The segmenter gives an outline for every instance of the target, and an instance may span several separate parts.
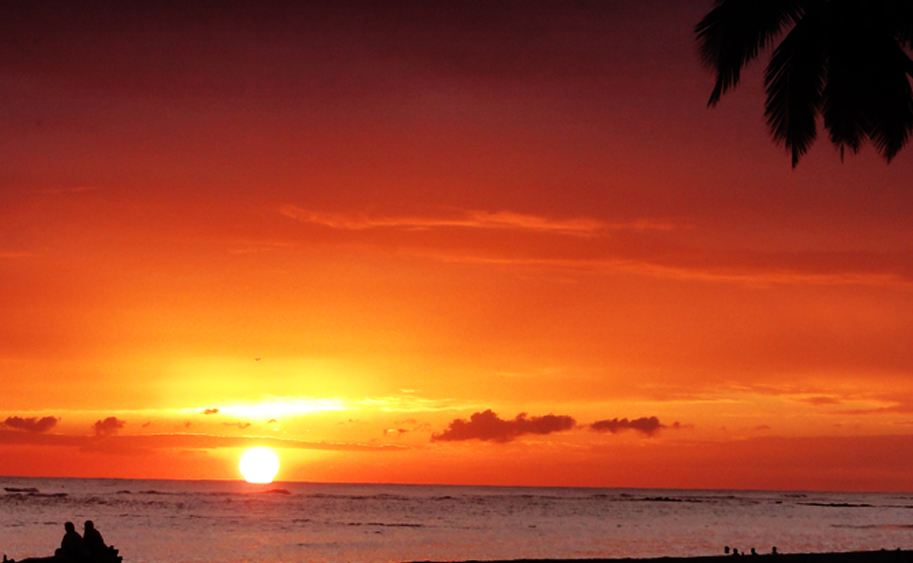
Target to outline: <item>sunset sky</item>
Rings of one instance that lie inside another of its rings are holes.
[[[843,162],[824,134],[796,169],[767,135],[758,65],[716,109],[705,108],[714,76],[698,62],[692,29],[711,3],[692,0],[336,3],[212,2],[3,2],[0,16],[0,474],[236,480],[238,456],[249,445],[271,445],[281,454],[283,480],[483,484],[878,490],[913,490],[913,153],[909,148],[888,165],[869,148]]]

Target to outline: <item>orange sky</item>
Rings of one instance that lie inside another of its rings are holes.
[[[144,3],[142,7],[99,3],[89,10],[61,3],[6,3],[0,9],[0,455],[3,474],[234,479],[240,448],[264,442],[278,448],[287,480],[705,487],[913,490],[913,230],[913,163],[909,149],[887,166],[869,149],[841,164],[834,148],[820,141],[796,169],[766,135],[757,71],[713,112],[704,108],[713,78],[698,64],[690,29],[707,7],[700,2],[533,2],[345,4]]]

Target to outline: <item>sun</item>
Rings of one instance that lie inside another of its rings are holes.
[[[241,457],[239,464],[239,471],[247,483],[263,484],[267,484],[272,482],[278,472],[280,463],[278,456],[273,449],[266,447],[254,447],[246,450]]]

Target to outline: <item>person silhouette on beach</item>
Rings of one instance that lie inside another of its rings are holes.
[[[64,526],[65,528],[65,534],[61,542],[61,547],[56,551],[55,556],[65,561],[82,562],[88,560],[88,555],[83,538],[76,532],[74,523],[67,521]]]
[[[91,557],[96,560],[100,560],[107,555],[108,549],[101,534],[95,527],[93,521],[87,520],[84,524],[84,529],[83,540],[85,548]]]

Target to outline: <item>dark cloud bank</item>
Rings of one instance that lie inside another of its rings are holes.
[[[46,416],[41,418],[33,417],[26,418],[15,416],[10,416],[5,419],[3,426],[13,429],[29,432],[46,432],[55,426],[59,422],[58,418],[51,416]]]
[[[662,429],[666,428],[670,428],[670,426],[661,423],[659,419],[655,416],[631,419],[625,418],[617,418],[601,420],[595,422],[589,425],[590,429],[597,432],[604,432],[617,433],[628,430],[633,430],[651,436],[655,434]],[[674,422],[671,427],[677,429],[681,427],[680,423]]]
[[[95,435],[98,436],[109,436],[114,434],[122,428],[127,422],[112,416],[104,419],[96,421],[92,427]]]
[[[496,413],[489,409],[472,414],[469,420],[461,419],[454,419],[443,432],[432,435],[432,441],[461,441],[473,439],[503,443],[508,442],[527,434],[536,434],[541,435],[570,430],[578,425],[572,416],[550,414],[538,417],[522,413],[512,420],[500,418]],[[677,429],[682,426],[676,421],[671,425],[662,424],[656,416],[631,419],[625,418],[616,418],[597,421],[587,426],[594,431],[616,433],[628,430],[639,432],[647,436],[652,436],[661,430],[669,428]]]
[[[432,435],[432,441],[457,441],[473,439],[498,442],[507,442],[526,434],[546,434],[573,429],[577,422],[570,416],[548,414],[540,417],[528,417],[526,413],[522,413],[512,420],[504,420],[490,409],[483,412],[474,413],[469,420],[454,419],[442,433]]]

